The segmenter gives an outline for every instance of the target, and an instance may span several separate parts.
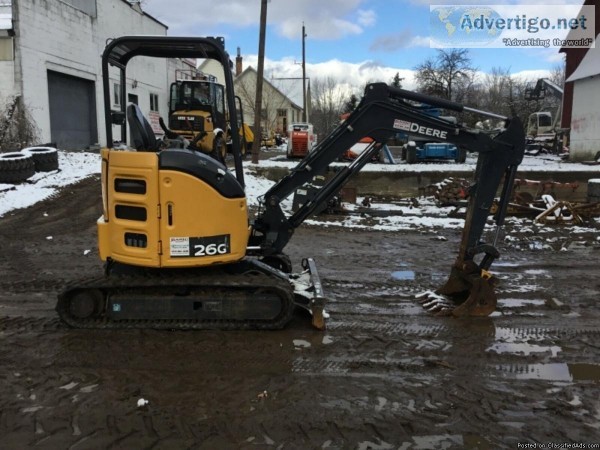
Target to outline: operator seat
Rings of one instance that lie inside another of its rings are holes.
[[[138,105],[131,103],[127,108],[127,117],[131,132],[132,142],[137,151],[146,151],[155,152],[159,150],[160,142],[157,140],[153,130],[149,123],[142,113]]]

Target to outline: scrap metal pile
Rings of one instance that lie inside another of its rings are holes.
[[[568,183],[563,183],[552,181],[536,181],[524,179],[516,179],[514,184],[512,201],[508,204],[507,215],[530,217],[536,222],[544,224],[555,223],[568,223],[581,224],[584,219],[600,216],[600,201],[571,201],[559,199],[569,193],[573,193],[580,188],[580,184],[576,182]],[[441,182],[431,185],[422,190],[422,196],[433,196],[440,207],[451,206],[457,207],[448,214],[456,217],[464,213],[460,209],[466,206],[469,193],[469,182],[464,179],[449,178]],[[490,211],[491,215],[496,213],[497,206],[495,202]]]

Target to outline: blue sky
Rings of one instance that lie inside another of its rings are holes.
[[[414,88],[413,75],[416,66],[436,54],[436,50],[429,48],[429,22],[430,0],[271,0],[268,4],[268,22],[266,44],[266,70],[273,76],[301,76],[301,67],[296,63],[301,61],[301,28],[304,21],[307,35],[306,46],[307,74],[313,77],[332,76],[349,85],[361,86],[367,81],[388,81],[398,71],[405,79],[405,87]],[[144,10],[169,26],[169,35],[225,35],[227,49],[234,57],[237,47],[241,48],[244,64],[256,66],[260,10],[260,0],[144,0],[143,5]],[[509,68],[512,73],[534,79],[561,63],[561,57],[555,48],[543,49],[469,49],[473,66],[482,72],[488,72],[493,67]],[[485,4],[539,4],[540,12],[545,9],[543,5],[568,3],[581,6],[583,0],[497,0]],[[480,4],[469,0],[450,3],[446,0],[432,0],[434,4]]]

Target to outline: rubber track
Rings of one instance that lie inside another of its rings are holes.
[[[62,321],[73,328],[99,329],[137,329],[142,328],[180,330],[196,330],[209,329],[232,330],[263,330],[282,329],[291,319],[294,311],[293,292],[291,285],[285,280],[277,279],[258,273],[233,275],[221,273],[217,276],[213,275],[179,275],[171,276],[164,274],[148,276],[126,276],[122,275],[81,280],[68,286],[58,297],[56,309]],[[219,319],[215,320],[147,319],[114,321],[105,316],[98,318],[80,319],[70,315],[67,298],[68,292],[73,290],[90,289],[99,289],[108,294],[112,291],[117,292],[121,287],[129,290],[137,288],[145,290],[149,288],[180,287],[184,286],[217,289],[247,289],[251,290],[264,288],[277,291],[284,302],[285,308],[274,321],[256,320],[248,320],[244,321]]]

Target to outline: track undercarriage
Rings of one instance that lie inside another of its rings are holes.
[[[185,329],[271,330],[283,328],[291,319],[296,306],[307,310],[313,315],[313,324],[318,328],[323,328],[323,298],[317,273],[311,260],[306,260],[304,273],[288,274],[256,260],[248,258],[238,263],[220,267],[199,269],[152,270],[116,265],[105,276],[81,281],[69,286],[60,294],[56,309],[61,319],[70,326],[78,328],[116,329],[124,328]]]

